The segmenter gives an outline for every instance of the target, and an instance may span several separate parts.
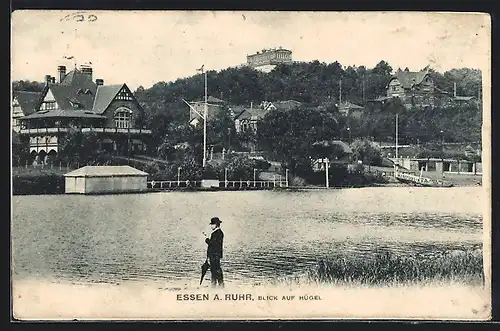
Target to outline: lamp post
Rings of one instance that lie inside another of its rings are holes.
[[[325,164],[325,168],[326,184],[326,188],[329,188],[329,159],[327,158],[324,159]]]
[[[253,171],[253,182],[254,182],[253,184],[255,188],[256,186],[256,173],[257,169],[254,168]]]
[[[182,167],[178,167],[177,176],[177,182],[179,188],[180,185],[180,174]]]
[[[288,187],[288,177],[289,169],[285,169],[285,173],[286,187]]]
[[[442,171],[442,176],[444,176],[444,133],[443,135],[444,131],[442,130],[440,130],[441,138],[441,155],[442,161],[441,165]]]
[[[351,142],[351,132],[350,127],[347,127],[347,129],[349,137],[349,145]]]

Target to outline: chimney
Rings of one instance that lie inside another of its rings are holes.
[[[93,79],[92,75],[93,73],[92,67],[90,67],[84,66],[86,67],[81,67],[81,70],[80,71],[84,74],[92,81]]]
[[[454,81],[454,97],[456,98],[457,95],[456,90],[456,84]]]
[[[62,82],[66,74],[66,66],[58,66],[59,82],[59,83],[63,83]]]
[[[54,84],[55,84],[55,77],[51,77],[51,83]]]
[[[99,85],[103,85],[104,83],[103,79],[96,79],[96,84]]]
[[[45,75],[45,86],[51,85],[50,84],[52,81],[52,77],[49,76],[51,75]]]

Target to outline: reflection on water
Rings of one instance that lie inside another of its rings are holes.
[[[12,225],[14,278],[57,279],[84,282],[118,283],[125,280],[169,282],[198,279],[200,266],[206,254],[202,231],[207,231],[209,218],[216,215],[223,220],[222,227],[225,233],[225,255],[223,267],[227,281],[258,282],[302,272],[315,264],[318,259],[344,253],[353,258],[362,258],[373,254],[375,250],[384,249],[407,255],[452,249],[481,248],[482,234],[482,218],[477,202],[482,192],[476,188],[465,189],[431,189],[379,188],[309,192],[230,192],[166,193],[131,195],[83,196],[17,196],[13,198],[13,220]]]

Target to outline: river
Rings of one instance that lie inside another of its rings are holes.
[[[482,202],[485,197],[481,187],[437,188],[380,187],[370,188],[302,191],[294,192],[253,191],[231,192],[166,192],[139,194],[87,196],[67,195],[13,196],[12,216],[13,280],[41,280],[115,284],[126,281],[149,282],[165,284],[176,282],[193,283],[199,280],[199,270],[206,254],[202,231],[209,231],[209,219],[216,215],[223,221],[222,228],[225,234],[223,269],[226,281],[255,284],[280,276],[293,275],[303,272],[315,264],[318,259],[338,254],[362,257],[381,249],[407,254],[453,249],[481,248],[483,233]]]

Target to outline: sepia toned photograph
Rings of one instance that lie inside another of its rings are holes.
[[[187,320],[360,319],[482,320],[491,319],[491,19],[488,14],[460,12],[114,11],[23,10],[12,12],[11,39],[11,284],[12,318],[18,320]]]

